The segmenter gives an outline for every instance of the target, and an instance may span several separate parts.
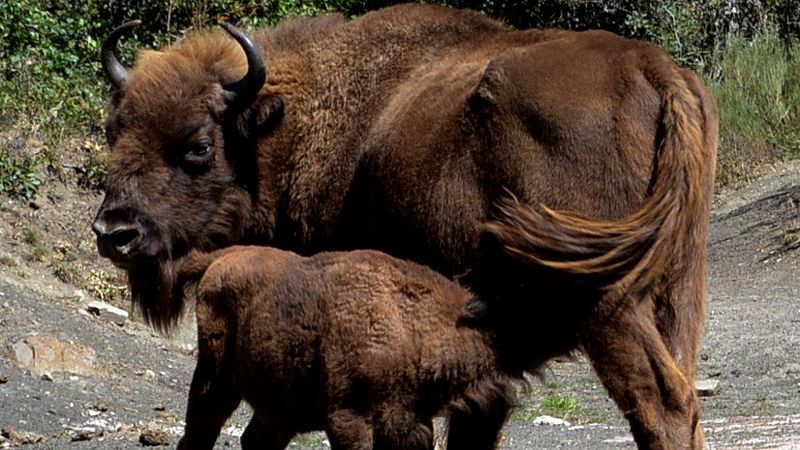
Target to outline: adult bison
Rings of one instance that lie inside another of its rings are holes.
[[[702,448],[703,439],[693,382],[704,317],[707,228],[716,152],[718,119],[714,100],[696,75],[680,68],[656,46],[603,32],[515,31],[478,13],[431,6],[404,5],[372,12],[349,22],[338,16],[297,21],[256,32],[252,41],[235,27],[226,26],[227,33],[196,33],[163,50],[143,52],[132,70],[122,67],[115,55],[116,42],[132,23],[114,30],[103,45],[102,60],[113,87],[106,130],[111,150],[105,197],[94,224],[99,251],[128,273],[133,299],[154,326],[167,329],[179,316],[183,305],[171,293],[177,261],[193,249],[213,249],[237,243],[267,244],[309,254],[329,249],[375,248],[428,265],[469,287],[480,296],[468,309],[470,324],[487,329],[506,355],[504,371],[534,370],[553,357],[580,349],[587,354],[608,391],[628,419],[640,449]],[[495,443],[481,437],[481,417],[455,414],[451,419],[450,448],[491,448]]]

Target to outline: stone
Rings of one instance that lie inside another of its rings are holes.
[[[109,411],[109,407],[107,403],[101,400],[100,401],[84,403],[83,408],[90,410],[94,410],[100,412],[105,412]]]
[[[701,380],[697,380],[695,383],[695,389],[699,396],[704,397],[716,395],[718,392],[720,381],[715,379],[705,379]]]
[[[0,432],[0,434],[15,446],[38,443],[44,441],[44,437],[35,433],[17,430],[9,427],[4,427]]]
[[[11,357],[21,369],[29,370],[36,376],[52,380],[52,373],[61,372],[87,376],[102,376],[106,373],[99,363],[94,349],[84,346],[60,341],[54,337],[33,335],[11,345]]]
[[[2,372],[0,372],[0,384],[4,384],[8,382],[9,380],[9,376],[6,374]]]
[[[571,423],[565,420],[546,415],[536,417],[533,421],[533,425],[558,425],[569,426]]]
[[[112,305],[99,301],[93,301],[86,306],[87,311],[104,319],[112,322],[118,325],[123,325],[129,316],[128,312],[122,309],[115,307]]]
[[[148,428],[141,432],[139,439],[140,443],[146,446],[164,446],[169,445],[170,441],[169,434],[165,431],[160,429],[154,428]]]
[[[151,380],[156,378],[156,374],[152,370],[143,368],[138,370],[135,373],[140,376],[146,379],[151,379]]]
[[[103,431],[96,428],[90,427],[79,427],[69,431],[70,440],[74,442],[88,441],[96,438],[103,435]]]

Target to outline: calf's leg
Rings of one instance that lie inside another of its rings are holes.
[[[216,373],[208,362],[200,355],[191,385],[186,415],[186,425],[183,438],[179,442],[177,450],[193,450],[212,449],[223,425],[240,403],[241,397],[236,393],[229,373]]]
[[[233,381],[233,362],[226,351],[229,329],[222,316],[214,313],[209,302],[202,300],[197,302],[198,334],[198,359],[191,384],[186,414],[186,424],[184,434],[177,447],[178,450],[195,450],[212,449],[222,427],[241,401],[241,395],[236,391]]]
[[[433,450],[433,426],[432,417],[419,416],[410,406],[389,402],[380,406],[373,416],[374,434],[374,450]]]
[[[331,446],[331,450],[373,450],[373,427],[369,420],[361,415],[352,410],[343,409],[335,411],[328,415],[326,428],[326,432]]]
[[[253,414],[252,418],[245,429],[241,439],[241,445],[243,450],[282,450],[287,447],[295,433],[274,425],[261,418],[257,414]]]
[[[498,443],[502,429],[509,416],[510,411],[512,407],[510,394],[504,390],[498,390],[488,399],[482,399],[484,404],[480,405],[468,399],[467,404],[470,408],[466,411],[454,411],[449,418],[447,437],[447,450],[490,450],[495,449]]]

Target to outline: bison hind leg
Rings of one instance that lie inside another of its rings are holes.
[[[595,370],[611,396],[628,420],[635,440],[640,449],[703,449],[702,429],[699,422],[700,405],[692,383],[692,374],[677,363],[660,331],[650,302],[626,297],[626,304],[616,309],[615,313],[592,319],[584,333],[583,344]]]

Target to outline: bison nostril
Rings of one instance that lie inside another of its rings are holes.
[[[127,245],[133,241],[138,237],[139,233],[138,227],[121,227],[113,230],[112,231],[109,236],[113,245],[118,248],[123,247]]]

